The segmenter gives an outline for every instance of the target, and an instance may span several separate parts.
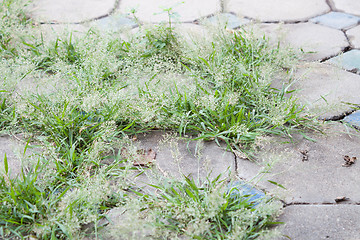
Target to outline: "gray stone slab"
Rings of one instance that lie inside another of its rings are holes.
[[[299,102],[305,105],[307,111],[312,114],[324,119],[340,116],[344,113],[352,110],[353,106],[348,103],[355,104],[355,105],[360,104],[360,97],[357,90],[360,89],[360,76],[343,70],[337,67],[328,64],[312,63],[303,63],[298,69],[295,74],[292,89],[297,89],[298,91],[294,93],[294,97],[298,98]]]
[[[356,25],[360,22],[360,18],[346,13],[338,12],[332,12],[313,18],[309,21],[316,23],[326,26],[338,29],[345,29]]]
[[[283,46],[290,45],[292,48],[301,50],[304,54],[304,59],[312,61],[315,60],[320,60],[338,54],[343,49],[349,45],[345,36],[344,33],[338,30],[312,23],[301,23],[297,24],[261,24],[260,27],[265,33],[274,42],[280,41]]]
[[[77,1],[69,0],[34,0],[32,6],[31,15],[36,21],[49,22],[60,22],[62,23],[79,22],[85,21],[97,18],[109,14],[115,6],[116,2],[115,0],[75,0]]]
[[[214,14],[219,13],[221,9],[220,1],[216,0],[187,0],[183,1],[171,0],[149,0],[145,1],[141,0],[122,0],[120,3],[120,11],[125,14],[129,13],[133,9],[137,10],[135,14],[140,21],[147,22],[168,22],[169,18],[167,13],[163,10],[171,8],[173,13],[173,22],[181,21],[179,22],[191,22],[198,19]]]
[[[265,0],[228,0],[225,6],[225,10],[228,12],[233,12],[237,14],[255,19],[262,21],[293,21],[306,20],[312,17],[323,14],[331,10],[324,0],[304,0],[300,1],[294,0],[271,0],[273,1]]]
[[[327,62],[334,64],[347,70],[350,71],[358,73],[360,73],[360,50],[356,49],[354,49],[352,50],[347,52],[343,54],[333,58],[329,59]]]
[[[356,205],[344,205],[326,206],[322,205],[318,206],[306,205],[301,206],[290,206],[285,208],[283,214],[279,220],[285,222],[285,224],[282,228],[282,233],[295,240],[309,240],[313,239],[320,240],[322,239],[353,240],[359,239],[360,233],[360,225],[357,224],[360,213],[360,206]],[[283,237],[284,240],[289,238]]]
[[[255,178],[258,182],[258,186],[276,194],[287,203],[317,203],[315,204],[330,203],[335,204],[335,198],[344,196],[349,198],[349,203],[355,203],[360,202],[360,186],[358,183],[360,179],[359,173],[360,165],[358,162],[348,167],[344,167],[344,156],[356,157],[360,157],[360,134],[357,130],[350,129],[340,123],[334,123],[326,126],[325,135],[321,135],[318,133],[309,133],[307,136],[317,141],[314,142],[307,140],[299,134],[294,136],[294,143],[282,143],[289,140],[283,138],[275,137],[262,141],[262,147],[257,153],[258,161],[255,163],[239,158],[237,163],[239,176],[248,180]],[[275,182],[284,186],[287,189],[282,189],[268,182],[268,180]],[[302,152],[307,151],[308,160],[304,161]],[[258,175],[260,171],[267,172],[262,175]]]
[[[142,136],[138,136],[138,140],[135,142],[139,149],[151,149],[156,152],[156,156],[154,170],[157,169],[162,174],[168,177],[172,177],[182,179],[184,175],[189,176],[195,179],[199,179],[203,180],[207,177],[214,178],[221,174],[224,178],[229,176],[230,171],[234,169],[234,155],[230,152],[226,151],[218,146],[213,142],[191,141],[179,140],[173,137],[167,136],[164,132],[158,131],[153,132]]]
[[[359,1],[347,0],[332,0],[333,4],[335,8],[336,9],[347,13],[356,15],[360,16],[360,3]]]
[[[346,34],[351,44],[354,48],[360,48],[360,26],[356,26],[358,27],[355,27],[346,31]]]
[[[211,17],[207,19],[211,24],[220,24],[225,25],[230,29],[234,29],[239,28],[239,27],[249,23],[250,21],[249,19],[241,18],[240,18],[233,14],[227,13],[221,13],[221,14],[214,16]]]

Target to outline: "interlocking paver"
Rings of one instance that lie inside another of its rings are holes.
[[[221,10],[220,1],[216,0],[206,0],[208,1],[200,0],[187,0],[182,2],[175,0],[149,0],[145,1],[139,0],[122,0],[120,3],[120,11],[123,13],[129,13],[133,9],[137,10],[135,14],[139,20],[146,22],[166,22],[170,20],[167,13],[164,9],[172,8],[171,12],[175,13],[173,20],[183,22],[191,22],[202,17],[206,17],[210,15],[218,13]]]
[[[316,23],[326,26],[338,29],[342,29],[349,28],[349,27],[357,25],[360,21],[360,17],[344,13],[338,12],[330,12],[330,13],[320,16],[311,19],[310,21]]]
[[[303,57],[307,60],[320,60],[334,55],[339,53],[343,49],[349,45],[345,36],[344,33],[338,30],[316,24],[310,23],[301,23],[297,24],[285,24],[281,25],[275,24],[262,24],[261,27],[267,36],[274,39],[280,40],[282,44],[289,45],[296,49],[300,49],[307,54]]]
[[[296,74],[297,79],[293,85],[293,89],[300,89],[295,94],[301,103],[306,104],[307,110],[314,114],[318,114],[325,119],[333,116],[338,116],[352,109],[347,103],[360,104],[360,97],[357,90],[360,89],[360,76],[350,73],[339,68],[328,64],[308,63],[300,67]]]
[[[358,48],[360,48],[360,25],[358,26],[353,28],[348,30],[347,32],[346,30],[347,37],[348,35],[349,40],[353,47]]]
[[[284,213],[279,220],[285,222],[282,233],[290,237],[290,239],[299,240],[322,239],[338,239],[357,240],[360,234],[360,227],[357,223],[360,212],[360,206],[356,205],[338,205],[334,206],[324,205],[317,206],[311,205],[299,205],[295,206],[289,206],[284,209]],[[282,237],[283,240],[288,239],[287,237]]]
[[[68,23],[73,22],[79,22],[93,19],[104,16],[110,13],[115,6],[117,0],[75,0],[77,1],[69,0],[35,0],[33,3],[32,17],[38,21],[51,22],[64,22]]]
[[[349,167],[344,167],[344,156],[360,156],[360,137],[357,131],[346,127],[340,123],[335,123],[326,126],[325,134],[321,135],[318,133],[310,133],[306,134],[316,142],[309,141],[299,134],[292,135],[294,143],[284,144],[287,139],[275,137],[261,143],[264,148],[257,153],[259,162],[256,164],[247,160],[238,159],[238,170],[239,176],[247,179],[251,179],[258,174],[260,170],[272,162],[273,166],[269,172],[260,180],[259,185],[270,191],[275,192],[287,203],[315,203],[319,204],[326,203],[335,203],[335,198],[343,196],[349,198],[349,202],[360,202],[360,185],[354,183],[360,181],[359,172],[360,166],[357,162]],[[266,181],[269,180],[276,182],[284,186],[286,190],[279,188]],[[302,150],[308,156],[307,160],[303,160]]]
[[[221,14],[217,15],[209,18],[208,19],[209,22],[215,24],[219,24],[225,25],[226,23],[227,28],[234,29],[238,28],[250,22],[250,19],[240,18],[233,14],[227,13],[223,13]]]
[[[292,21],[305,20],[318,15],[323,14],[331,10],[324,0],[276,0],[268,1],[270,0],[229,0],[226,4],[226,11],[235,13],[240,15],[249,17],[263,21]]]
[[[329,60],[327,61],[334,64],[340,66],[345,69],[354,72],[360,72],[360,50],[356,49],[355,49],[340,55]]]
[[[354,14],[360,16],[360,1],[348,0],[332,0],[333,3],[336,9],[350,14]]]

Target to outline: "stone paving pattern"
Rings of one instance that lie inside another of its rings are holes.
[[[173,17],[187,28],[200,30],[203,18],[214,24],[218,21],[228,21],[227,27],[235,29],[245,25],[250,27],[255,23],[270,39],[275,45],[279,40],[282,46],[290,46],[304,52],[303,62],[294,75],[296,80],[293,87],[301,89],[296,95],[310,113],[319,114],[322,119],[340,120],[348,115],[344,120],[349,124],[357,125],[351,120],[353,109],[351,105],[360,105],[360,77],[357,73],[360,69],[360,25],[360,1],[348,0],[185,0],[183,4],[176,0],[76,0],[35,0],[32,9],[32,18],[42,24],[42,28],[51,34],[66,27],[83,33],[93,26],[106,30],[116,31],[125,28],[134,28],[135,32],[139,24],[154,23],[169,20],[164,8],[176,13]],[[360,140],[358,132],[339,122],[329,126],[325,135],[310,135],[316,142],[310,141],[300,135],[295,137],[294,144],[280,144],[281,138],[270,139],[258,153],[259,162],[255,163],[232,155],[211,144],[207,144],[204,149],[205,153],[210,159],[209,163],[217,173],[230,169],[244,179],[251,180],[272,161],[275,167],[258,182],[258,186],[270,192],[277,193],[284,203],[284,209],[280,221],[287,223],[281,227],[283,234],[295,239],[359,239],[360,231],[358,221],[360,212],[359,163],[343,168],[344,155],[360,157]],[[143,146],[159,150],[158,161],[163,171],[173,175],[178,166],[166,163],[170,153],[168,148],[161,152],[158,148],[161,137],[158,133],[141,139]],[[181,166],[186,174],[196,175],[195,165],[199,163],[183,144],[179,142],[184,161]],[[8,145],[13,140],[1,137],[0,142],[0,155],[7,151],[9,159],[16,159]],[[270,184],[267,180],[275,181],[285,186],[286,191]],[[348,198],[343,204],[334,201],[341,196]],[[132,9],[136,10],[137,22],[130,13]],[[307,157],[305,162],[303,154],[305,150]],[[352,117],[358,120],[358,114]]]

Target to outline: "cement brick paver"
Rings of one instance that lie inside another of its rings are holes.
[[[336,10],[337,10],[351,14],[358,15],[356,16],[360,16],[360,3],[359,1],[347,0],[332,0],[333,3]]]
[[[346,33],[348,37],[350,42],[354,48],[360,48],[360,26],[356,26],[358,27],[355,27],[346,31]]]
[[[120,11],[123,13],[129,13],[133,9],[137,10],[135,14],[139,20],[146,22],[165,22],[169,21],[168,13],[164,9],[172,9],[171,12],[175,13],[173,16],[173,21],[187,22],[191,22],[198,19],[220,12],[221,8],[220,1],[216,0],[194,0],[190,1],[164,0],[149,0],[145,1],[139,0],[122,0],[120,3]]]
[[[285,222],[285,226],[281,226],[283,229],[282,233],[295,240],[322,240],[320,239],[354,240],[359,239],[360,227],[357,223],[359,218],[360,210],[360,206],[356,205],[301,205],[296,206],[290,206],[285,209],[283,214],[279,220]],[[284,236],[281,240],[290,239]]]
[[[32,8],[32,17],[37,21],[66,23],[73,22],[80,22],[97,18],[109,14],[116,4],[115,0],[54,0],[34,0]]]
[[[230,0],[226,2],[226,11],[233,12],[240,15],[263,21],[293,21],[306,20],[312,17],[323,14],[329,11],[330,9],[325,0],[300,0],[302,1],[294,0],[274,0],[270,1],[266,0]]]

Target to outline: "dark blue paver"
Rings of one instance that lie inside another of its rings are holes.
[[[348,123],[355,127],[360,128],[360,112],[359,110],[347,116],[343,119],[343,121]]]
[[[333,58],[327,61],[329,62],[339,66],[347,70],[355,72],[359,72],[360,70],[360,50],[355,49]]]
[[[236,197],[234,198],[241,197],[246,197],[248,202],[253,204],[253,206],[257,206],[261,201],[265,199],[266,194],[262,191],[249,184],[242,181],[237,181],[230,183],[228,186],[229,191],[231,191],[230,194],[231,197]]]
[[[227,28],[234,29],[238,28],[250,22],[250,19],[240,18],[230,13],[223,13],[209,18],[208,17],[208,21],[213,24],[223,23],[224,22],[227,26]]]
[[[360,21],[360,17],[354,16],[349,14],[338,12],[331,12],[314,18],[313,18],[309,21],[316,23],[333,28],[340,29],[344,29],[357,25]]]

